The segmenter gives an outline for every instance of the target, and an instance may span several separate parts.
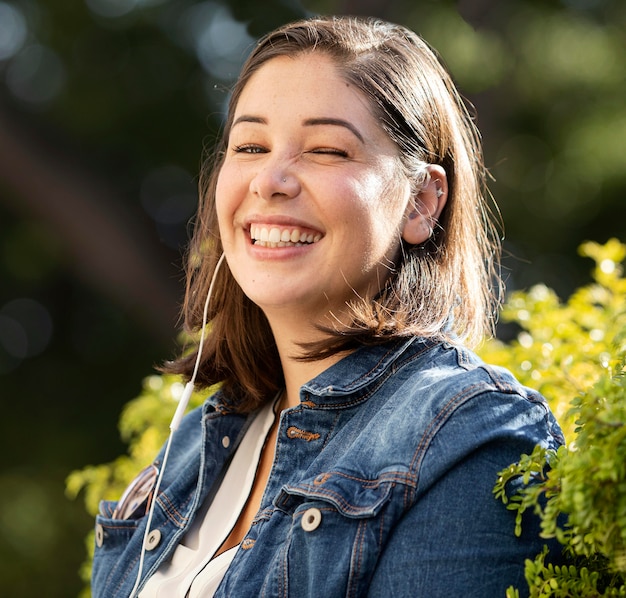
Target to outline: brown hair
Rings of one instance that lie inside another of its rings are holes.
[[[402,166],[417,188],[423,183],[426,163],[442,165],[448,176],[448,198],[434,235],[421,246],[403,245],[401,259],[377,298],[352,304],[353,324],[343,329],[328,328],[324,341],[304,347],[303,359],[318,359],[366,344],[373,344],[411,335],[456,339],[472,344],[493,330],[493,316],[502,291],[498,272],[500,244],[486,205],[486,176],[478,132],[447,71],[430,48],[419,36],[404,27],[378,20],[347,17],[333,17],[304,20],[281,27],[260,40],[245,63],[233,89],[225,128],[216,149],[204,165],[200,183],[200,203],[187,260],[187,287],[183,311],[185,326],[190,331],[200,330],[207,289],[222,251],[214,200],[217,181],[239,96],[252,74],[274,57],[319,51],[333,58],[341,74],[363,93],[390,139],[398,146]],[[210,327],[197,378],[198,385],[207,387],[220,381],[233,410],[250,411],[275,394],[283,384],[281,364],[270,327],[262,311],[246,297],[224,264],[217,275],[216,288],[209,312]],[[196,352],[168,364],[164,370],[189,377],[193,369]]]

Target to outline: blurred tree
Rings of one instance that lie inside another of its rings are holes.
[[[501,210],[506,231],[505,248],[510,257],[506,262],[509,288],[521,288],[541,280],[565,296],[584,281],[585,273],[573,257],[580,242],[589,238],[602,242],[613,236],[624,237],[626,172],[623,167],[626,150],[626,70],[622,57],[626,51],[626,5],[618,0],[513,1],[504,3],[493,0],[467,0],[459,2],[426,2],[415,5],[402,16],[402,22],[418,31],[440,51],[466,96],[477,107],[478,123],[484,136],[486,162],[495,180],[490,187]]]
[[[564,297],[583,281],[586,273],[575,261],[575,249],[586,237],[602,242],[610,236],[624,237],[626,172],[622,165],[626,147],[625,4],[620,0],[459,0],[343,0],[205,0],[0,0],[0,329],[0,371],[3,402],[12,407],[0,426],[5,458],[0,473],[0,593],[14,597],[74,595],[80,586],[76,571],[83,555],[81,537],[90,524],[79,505],[68,504],[61,493],[66,472],[88,463],[109,461],[122,451],[115,424],[122,405],[138,393],[143,376],[174,351],[177,305],[181,298],[180,257],[196,202],[195,181],[203,146],[209,146],[221,122],[229,86],[254,39],[280,23],[315,12],[369,14],[397,21],[417,30],[440,51],[466,95],[476,106],[486,145],[486,159],[496,179],[492,187],[506,223],[509,285],[516,289],[542,280]]]

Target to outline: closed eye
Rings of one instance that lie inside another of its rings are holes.
[[[335,155],[341,157],[348,157],[348,153],[346,151],[333,148],[317,148],[309,152],[314,154]]]

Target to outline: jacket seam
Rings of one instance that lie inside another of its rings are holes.
[[[415,472],[413,475],[418,479],[421,466],[431,443],[443,426],[460,406],[465,404],[481,395],[491,392],[500,392],[483,382],[479,382],[471,385],[463,389],[463,392],[456,395],[446,402],[430,421],[424,431],[409,465],[410,471]],[[405,506],[409,507],[415,498],[415,495],[409,497],[410,487],[405,488]]]
[[[353,550],[351,558],[351,562],[350,573],[348,579],[348,583],[347,594],[348,598],[356,598],[358,586],[358,582],[362,566],[363,556],[363,549],[365,533],[365,529],[367,526],[367,521],[362,520],[357,527],[353,546]]]

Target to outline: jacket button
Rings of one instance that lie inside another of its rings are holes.
[[[102,525],[101,524],[97,524],[95,528],[95,541],[98,548],[102,548],[104,541],[104,530]]]
[[[146,544],[146,550],[151,551],[155,549],[159,544],[161,540],[161,534],[160,530],[156,529],[150,532],[147,539]]]
[[[230,440],[229,436],[224,436],[222,439],[222,445],[226,450],[230,445]]]
[[[322,516],[320,510],[316,508],[310,508],[303,514],[301,522],[302,529],[307,532],[313,531],[321,524]]]

